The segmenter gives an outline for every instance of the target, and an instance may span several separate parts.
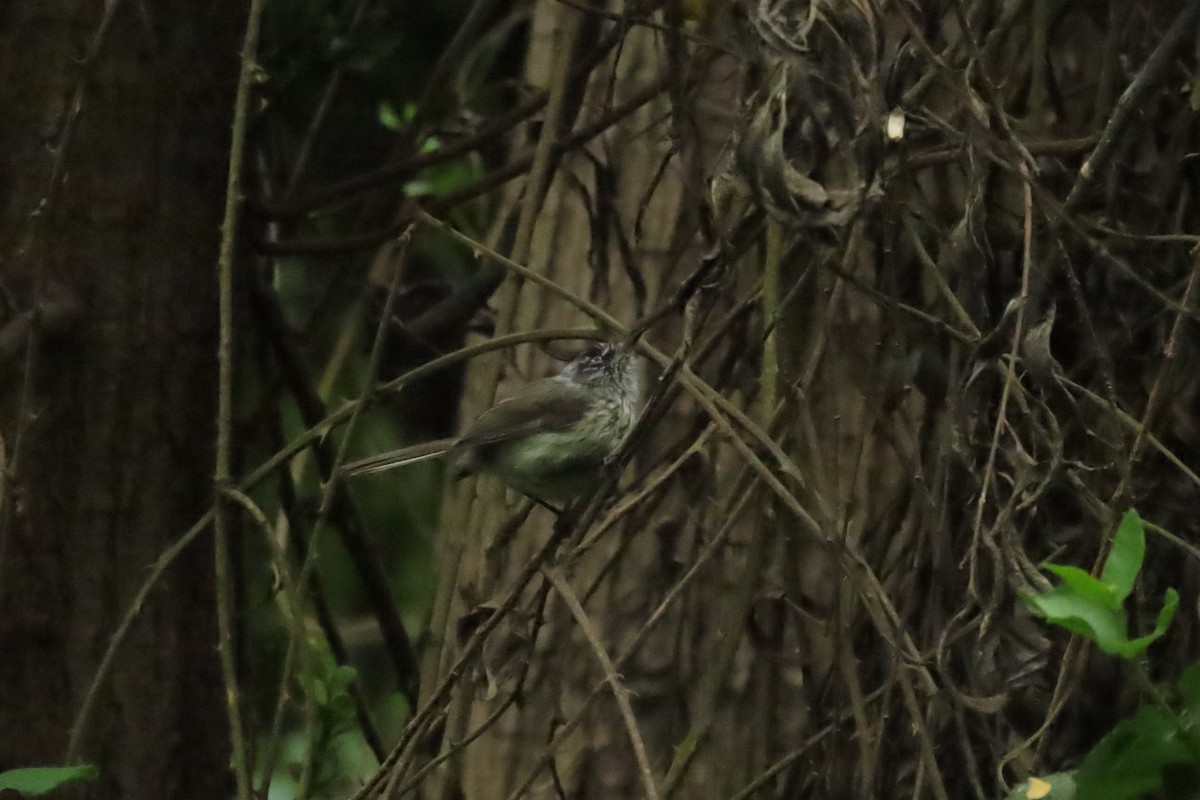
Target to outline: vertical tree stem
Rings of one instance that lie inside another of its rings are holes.
[[[242,724],[233,641],[232,576],[230,572],[229,554],[230,506],[225,493],[231,486],[231,466],[233,335],[233,252],[240,195],[240,172],[246,135],[248,101],[256,66],[255,60],[264,0],[251,0],[243,45],[233,120],[225,204],[218,260],[219,310],[217,451],[214,477],[217,494],[215,528],[215,566],[219,651],[226,692],[233,766],[239,800],[250,800],[251,790],[248,757]]]

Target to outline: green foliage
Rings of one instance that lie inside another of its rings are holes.
[[[322,651],[319,656],[313,659],[311,668],[300,672],[298,678],[307,696],[311,698],[319,713],[319,721],[323,729],[334,736],[352,727],[354,723],[354,704],[348,690],[358,675],[352,667],[337,664],[327,652]]]
[[[1168,705],[1149,705],[1143,707],[1132,717],[1121,722],[1095,746],[1084,759],[1076,773],[1080,800],[1130,800],[1167,788],[1167,773],[1189,772],[1200,776],[1200,753],[1196,730],[1187,727],[1178,709]],[[1194,665],[1189,671],[1196,671],[1200,665]]]
[[[371,773],[373,758],[357,731],[355,704],[350,688],[360,678],[354,668],[338,664],[322,638],[313,634],[302,641],[304,650],[295,673],[293,695],[304,700],[304,723],[287,734],[271,782],[271,796],[283,800],[299,797],[305,785],[309,796],[342,796],[357,782],[366,778]]]
[[[13,790],[24,795],[35,796],[43,794],[73,781],[95,779],[99,774],[99,770],[90,764],[70,767],[41,767],[23,768],[0,772],[0,791]]]
[[[380,103],[378,115],[380,123],[387,129],[398,132],[404,130],[412,120],[415,114],[415,105],[411,103],[406,104],[402,111],[397,110],[391,102],[385,100]]]
[[[1079,798],[1083,800],[1132,800],[1154,794],[1183,800],[1200,796],[1200,661],[1186,670],[1170,693],[1142,707],[1131,718],[1121,721],[1090,751],[1074,773],[1059,773],[1071,778],[1070,784],[1053,785],[1050,779],[1032,779],[1010,797]],[[1133,509],[1123,517],[1098,580],[1079,568],[1055,564],[1043,565],[1063,579],[1063,584],[1048,593],[1024,597],[1031,607],[1051,622],[1091,640],[1104,651],[1132,662],[1135,670],[1143,667],[1135,661],[1151,643],[1162,636],[1174,616],[1179,600],[1177,591],[1169,588],[1152,633],[1130,640],[1123,604],[1132,591],[1145,556],[1144,524]]]
[[[1018,784],[1007,796],[1005,800],[1073,800],[1077,797],[1077,789],[1074,773],[1068,772],[1062,772],[1044,776],[1031,778]]]
[[[434,167],[424,170],[419,178],[404,183],[405,193],[411,196],[425,196],[444,195],[467,186],[481,179],[483,174],[478,158],[468,154]],[[406,103],[401,110],[387,99],[379,104],[378,119],[383,127],[394,132],[403,132],[411,126],[416,116],[417,108],[414,103]],[[418,149],[420,153],[428,153],[436,150],[442,145],[437,137],[429,136],[421,140]]]
[[[1141,655],[1149,645],[1162,636],[1177,610],[1179,597],[1173,588],[1167,590],[1164,603],[1153,631],[1145,636],[1131,639],[1128,635],[1128,624],[1123,604],[1131,592],[1145,556],[1145,535],[1143,523],[1135,511],[1129,510],[1117,530],[1111,551],[1105,562],[1099,579],[1074,566],[1046,563],[1044,567],[1062,578],[1063,584],[1042,595],[1026,595],[1025,600],[1047,620],[1089,639],[1106,652],[1128,659]]]

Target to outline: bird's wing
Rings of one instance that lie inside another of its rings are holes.
[[[549,378],[531,384],[516,395],[500,402],[482,414],[460,439],[459,444],[469,446],[493,444],[539,432],[561,431],[570,427],[582,419],[591,403],[587,390],[568,382]]]

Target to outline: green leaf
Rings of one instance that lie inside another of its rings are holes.
[[[309,673],[301,673],[296,676],[306,695],[314,701],[318,706],[323,705],[328,701],[328,689],[325,681],[321,676]]]
[[[1200,800],[1200,760],[1196,760],[1189,764],[1179,764],[1173,763],[1164,765],[1162,796],[1171,800]]]
[[[1178,606],[1178,592],[1168,588],[1163,608],[1159,612],[1155,628],[1150,634],[1134,639],[1129,638],[1123,604],[1131,592],[1143,562],[1145,553],[1145,537],[1144,526],[1136,511],[1131,509],[1124,516],[1115,534],[1111,551],[1105,563],[1099,580],[1077,567],[1046,562],[1043,567],[1059,576],[1064,584],[1042,595],[1023,594],[1024,600],[1049,621],[1088,638],[1106,652],[1128,659],[1141,655],[1148,646],[1163,635],[1173,618]]]
[[[1111,586],[1105,582],[1094,577],[1086,571],[1073,566],[1046,562],[1043,567],[1062,578],[1065,587],[1085,599],[1111,611],[1121,610],[1123,600]]]
[[[1118,599],[1121,603],[1131,593],[1135,580],[1144,560],[1145,548],[1145,535],[1143,523],[1135,510],[1130,509],[1124,516],[1115,534],[1112,549],[1107,558],[1103,567],[1100,579],[1114,589]]]
[[[1088,638],[1107,652],[1117,654],[1122,646],[1127,642],[1125,617],[1123,611],[1113,611],[1065,587],[1058,587],[1040,595],[1025,595],[1026,602],[1049,621]]]
[[[450,193],[477,180],[483,175],[477,161],[465,158],[452,161],[422,172],[421,176],[405,183],[405,192],[411,195],[442,195]],[[422,145],[422,153],[430,140],[437,144],[437,139],[431,139]]]
[[[1035,776],[1016,785],[1006,797],[1006,800],[1073,800],[1076,796],[1075,772],[1061,772],[1043,776]]]
[[[1173,588],[1168,588],[1166,594],[1163,608],[1160,610],[1154,630],[1149,634],[1126,642],[1122,650],[1119,654],[1127,658],[1132,658],[1138,656],[1152,643],[1163,635],[1173,618],[1178,606],[1179,598],[1177,591]]]
[[[357,672],[354,668],[347,665],[339,665],[333,670],[329,681],[331,689],[333,693],[344,693],[355,680],[357,676]]]
[[[1200,660],[1184,671],[1176,686],[1176,691],[1185,714],[1189,714],[1191,718],[1200,722]]]
[[[1162,787],[1164,767],[1171,764],[1185,764],[1191,762],[1192,756],[1185,743],[1180,740],[1177,722],[1170,712],[1158,706],[1145,706],[1132,717],[1121,722],[1095,746],[1084,759],[1077,772],[1078,797],[1090,800],[1132,800]]]
[[[394,131],[399,131],[402,126],[402,121],[399,115],[394,108],[389,102],[385,101],[380,104],[378,112],[378,118],[380,122],[384,127]]]
[[[26,795],[41,795],[71,781],[86,779],[95,779],[99,774],[99,770],[91,764],[71,767],[45,767],[23,768],[0,772],[0,790],[13,790]]]

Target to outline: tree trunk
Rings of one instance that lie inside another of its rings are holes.
[[[215,264],[241,18],[236,3],[112,3],[111,21],[102,21],[104,3],[15,0],[0,11],[0,275],[8,313],[0,338],[0,419],[7,462],[0,553],[0,769],[62,763],[71,726],[112,634],[159,554],[193,524],[210,503],[215,386]],[[149,596],[99,691],[80,757],[102,770],[89,795],[118,798],[226,797],[230,784],[222,683],[216,657],[211,548],[206,541],[188,549]]]
[[[734,64],[725,60],[697,59],[694,80],[709,109],[676,130],[665,122],[671,108],[670,87],[586,147],[597,159],[572,151],[559,162],[537,216],[528,253],[512,252],[513,257],[570,291],[597,304],[628,326],[665,301],[702,258],[697,215],[709,172],[728,133],[729,118],[713,111],[729,101]],[[561,599],[551,591],[532,651],[528,648],[537,588],[549,589],[539,576],[525,594],[524,608],[490,637],[474,681],[465,682],[451,708],[445,746],[450,747],[505,706],[510,708],[442,779],[433,796],[502,797],[531,780],[530,798],[554,798],[557,781],[570,797],[640,797],[639,768],[609,690],[591,700],[580,728],[555,749],[553,770],[538,762],[560,723],[580,712],[604,672]],[[465,622],[506,590],[551,533],[554,516],[537,507],[512,539],[502,540],[506,520],[502,490],[493,478],[459,488],[445,508],[441,601],[433,626],[435,643],[423,673],[423,686],[432,688],[459,655]],[[685,492],[675,491],[657,508],[640,508],[592,545],[568,577],[600,634],[609,658],[615,659],[629,646],[643,619],[663,597],[651,587],[667,587],[678,562],[676,552],[697,546],[678,524],[688,500]],[[656,774],[665,771],[679,723],[680,675],[668,668],[680,648],[690,652],[714,633],[691,628],[676,606],[654,633],[621,668]],[[650,31],[635,30],[582,85],[565,87],[561,130],[579,129],[620,107],[658,81],[656,50],[662,44]],[[550,92],[568,71],[564,58],[578,64],[600,41],[595,19],[559,3],[542,2],[534,15],[525,80]],[[570,304],[537,286],[508,284],[494,298],[501,317],[499,331],[590,326],[590,320]],[[478,364],[469,374],[462,419],[467,420],[526,382],[562,368],[530,346],[496,356],[503,364],[498,385],[493,372]],[[514,187],[498,217],[518,221],[531,184]],[[680,433],[677,414],[656,432],[646,452],[659,452]],[[630,475],[643,475],[657,465],[652,457],[629,468]],[[659,328],[649,338],[659,343],[679,334]],[[709,596],[720,607],[726,586]],[[515,510],[517,497],[509,492],[508,512]],[[668,156],[673,140],[682,150]],[[536,137],[517,149],[536,147]],[[647,370],[650,386],[658,371]],[[600,590],[584,596],[595,582]]]
[[[626,3],[622,41],[582,90],[566,86],[562,129],[578,131],[656,79],[666,84],[662,97],[550,168],[556,169],[527,252],[518,237],[511,257],[628,323],[669,301],[713,246],[718,261],[693,352],[702,378],[745,417],[700,443],[712,415],[684,391],[626,476],[631,492],[649,494],[584,550],[560,549],[551,559],[590,619],[568,609],[560,586],[534,573],[518,607],[485,644],[478,671],[450,703],[443,752],[454,751],[431,797],[650,797],[631,739],[640,738],[658,797],[996,797],[1019,779],[1071,765],[1133,704],[1110,702],[1112,663],[1037,620],[1020,596],[1052,585],[1037,565],[1048,559],[1099,571],[1117,515],[1130,505],[1153,510],[1167,529],[1195,530],[1196,475],[1185,463],[1196,450],[1196,382],[1181,353],[1195,353],[1194,310],[1194,175],[1181,167],[1195,149],[1197,104],[1183,108],[1178,89],[1194,71],[1195,6],[1167,3],[1085,9],[1051,4],[935,4],[768,2],[667,4],[690,16],[681,46],[668,12],[649,23]],[[422,681],[426,693],[449,674],[475,624],[488,616],[550,535],[551,516],[539,508],[514,535],[492,510],[503,506],[494,481],[458,490],[445,511],[441,589]],[[571,72],[558,54],[577,24],[576,55],[588,52],[593,15],[550,1],[537,4],[529,43],[527,82],[552,88]],[[583,318],[559,297],[529,284],[498,293],[499,332],[578,324]],[[464,418],[552,366],[522,350],[499,371],[472,368]],[[1168,585],[1196,586],[1194,548],[1166,540],[1144,574],[1149,599]],[[1195,620],[1180,618],[1159,651],[1172,676],[1194,661]],[[627,690],[635,722],[618,713],[605,676]],[[538,184],[537,169],[510,203],[512,220]],[[1137,630],[1149,630],[1158,607],[1139,597]],[[1131,419],[1158,421],[1158,455]],[[639,308],[634,281],[612,263],[637,271],[649,293]],[[679,343],[681,331],[653,327],[650,341]],[[676,455],[690,452],[672,476],[649,488]],[[551,103],[539,135],[556,138]],[[705,205],[713,231],[693,219]],[[723,330],[742,304],[752,312]],[[712,336],[715,356],[698,355]]]

